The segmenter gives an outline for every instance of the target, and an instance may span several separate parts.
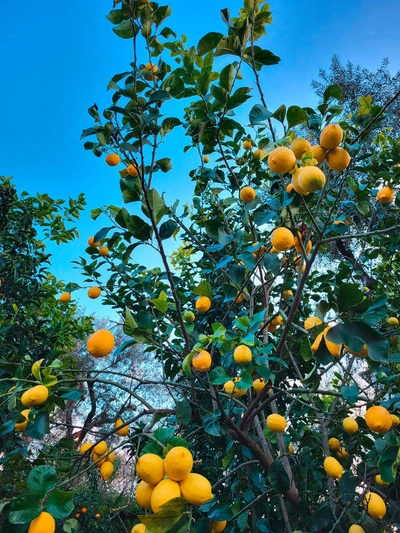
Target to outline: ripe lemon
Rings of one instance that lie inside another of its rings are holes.
[[[192,469],[193,465],[193,457],[191,453],[187,448],[180,446],[176,446],[169,451],[166,456],[164,462],[164,467],[166,475],[171,479],[175,481],[180,481],[184,479],[188,476]]]
[[[351,350],[345,345],[346,350],[351,354],[358,357],[366,358],[368,355],[368,350],[367,345],[364,344],[364,345],[361,351],[359,352],[355,352]]]
[[[101,291],[100,287],[95,286],[90,288],[89,287],[88,294],[89,298],[94,299],[98,298],[100,296],[101,292]]]
[[[94,236],[90,236],[92,237],[89,237],[87,242],[90,247],[98,247],[100,244],[100,242],[94,242]]]
[[[235,383],[240,379],[237,377],[232,380],[227,381],[224,385],[223,387],[226,393],[231,394],[234,398],[238,398],[246,394],[247,390],[248,389],[242,390],[240,390],[235,387]]]
[[[196,302],[196,310],[202,313],[206,312],[210,309],[211,305],[211,299],[206,296],[201,296]]]
[[[339,125],[335,124],[330,124],[323,129],[320,135],[320,145],[327,150],[332,150],[338,147],[341,142],[342,142],[343,138],[343,130]]]
[[[210,533],[222,533],[224,530],[226,526],[227,522],[226,520],[222,521],[218,521],[210,519]]]
[[[272,319],[271,324],[277,326],[283,325],[284,321],[282,316],[280,314]]]
[[[353,434],[357,432],[358,430],[358,425],[357,421],[350,417],[346,417],[343,421],[343,428],[345,432],[349,434]]]
[[[250,150],[252,147],[252,141],[250,140],[246,140],[243,142],[243,146],[244,150]]]
[[[80,510],[82,511],[80,512],[85,514],[87,511],[88,510],[84,507]]]
[[[205,157],[204,155],[202,159],[203,163],[207,164],[208,163],[209,163],[210,160],[208,156],[205,155]]]
[[[195,354],[192,360],[192,364],[195,369],[200,372],[204,372],[208,370],[211,366],[212,362],[212,360],[211,356],[209,352],[205,350],[201,350],[201,351]]]
[[[286,188],[286,192],[289,193],[291,193],[293,190],[293,184],[291,183],[289,183]]]
[[[95,516],[96,519],[100,519],[101,515],[98,513],[96,513]]]
[[[275,333],[277,329],[278,328],[274,325],[270,323],[267,327],[268,332],[271,333]]]
[[[137,167],[131,164],[129,166],[128,164],[127,171],[128,175],[132,177],[136,177],[138,176],[138,172]]]
[[[332,328],[328,326],[328,327],[324,329],[324,331],[319,334],[318,335],[315,340],[311,347],[312,351],[315,352],[317,351],[321,342],[322,338],[324,338],[326,346],[331,355],[335,357],[339,357],[341,352],[342,346],[343,345],[338,345],[330,341],[326,338],[326,336],[327,332]]]
[[[172,499],[176,498],[181,496],[181,490],[179,485],[177,482],[170,479],[162,479],[154,488],[152,492],[151,499],[151,508],[154,513],[157,513],[160,509],[161,506]]]
[[[308,140],[307,140],[303,138],[297,138],[292,141],[292,142],[290,146],[290,149],[294,152],[296,159],[300,160],[304,152],[311,151],[311,145]]]
[[[308,166],[300,168],[298,176],[298,181],[300,188],[307,192],[315,192],[322,189],[325,184],[326,180],[324,173],[317,167],[313,166]]]
[[[337,438],[333,438],[333,437],[328,440],[328,445],[330,450],[333,451],[338,451],[340,448],[340,442]]]
[[[108,446],[106,442],[105,441],[101,441],[94,447],[93,452],[99,456],[103,456],[108,450]]]
[[[106,163],[110,166],[117,166],[120,162],[120,157],[119,155],[115,153],[111,153],[106,156]]]
[[[146,69],[155,73],[158,71],[158,67],[155,65],[149,62],[150,63],[146,63],[145,66]],[[143,1],[142,3],[144,3]]]
[[[399,320],[395,317],[390,317],[386,319],[387,324],[392,327],[398,326],[399,324]]]
[[[328,476],[329,476],[335,479],[341,479],[341,478],[343,474],[343,468],[339,462],[333,457],[329,456],[325,458],[324,463],[324,468]]]
[[[285,290],[283,293],[283,300],[288,301],[293,297],[293,291],[289,290]]]
[[[256,260],[266,252],[266,247],[262,245],[261,247],[260,247],[254,252],[252,254],[255,260]],[[260,243],[257,241],[251,245],[254,247],[258,245]]]
[[[104,257],[109,255],[109,251],[108,247],[104,246],[101,246],[99,249],[99,255]]]
[[[112,463],[116,462],[115,461],[115,452],[111,452],[107,454],[106,459],[107,460],[111,462]]]
[[[378,519],[382,519],[386,514],[386,505],[383,499],[377,494],[372,492],[367,492],[364,499],[364,504],[366,507],[367,513],[373,518]]]
[[[87,349],[89,353],[93,356],[97,358],[101,358],[107,356],[113,350],[114,346],[114,336],[109,330],[103,329],[99,329],[91,335],[87,341]]]
[[[365,416],[365,420],[367,425],[371,430],[381,434],[385,433],[391,429],[392,425],[392,420],[389,412],[384,407],[380,406],[374,406],[369,408],[366,412]]]
[[[351,158],[347,151],[340,147],[334,149],[327,152],[326,158],[328,166],[333,170],[340,172],[347,168],[350,163]]]
[[[272,431],[278,433],[284,432],[285,429],[287,424],[285,418],[282,416],[278,414],[272,414],[267,417],[266,422],[268,428]]]
[[[243,293],[240,293],[235,300],[236,305],[237,304],[239,304],[243,301],[244,297]]]
[[[243,202],[248,203],[253,201],[256,197],[256,191],[251,187],[245,186],[247,187],[243,187],[240,191],[240,198]]]
[[[117,420],[115,423],[115,429],[117,429],[117,434],[120,436],[127,436],[129,433],[129,427],[128,425],[123,427],[120,429],[118,429],[118,428],[124,424],[124,421],[121,419],[117,419]]]
[[[107,461],[103,463],[100,468],[100,473],[102,477],[104,480],[108,480],[112,475],[114,470],[114,467],[112,463],[108,461]]]
[[[131,529],[131,533],[146,533],[146,526],[143,524],[137,524]]]
[[[43,511],[38,517],[31,521],[28,531],[28,533],[54,533],[55,531],[56,525],[55,521],[53,517],[50,513]]]
[[[391,416],[392,422],[392,426],[397,427],[400,425],[400,420],[398,416],[393,414],[389,415]]]
[[[92,448],[93,444],[89,442],[82,444],[79,450],[79,454],[83,455],[84,454],[91,448]]]
[[[345,448],[341,446],[338,450],[336,454],[338,458],[342,459],[347,458],[349,454]]]
[[[305,249],[306,255],[310,255],[308,254],[310,253],[312,248],[312,244],[311,240],[308,240],[306,245],[303,241],[303,246]],[[298,238],[295,237],[294,240],[294,245],[297,253],[301,254],[302,253],[302,249]]]
[[[288,172],[292,169],[296,162],[296,157],[293,151],[288,148],[284,147],[278,147],[270,152],[268,159],[268,165],[272,172],[279,174],[284,174]]]
[[[68,292],[64,292],[60,295],[59,300],[63,303],[68,303],[71,299],[71,294]]]
[[[387,187],[383,187],[378,191],[376,199],[382,204],[387,204],[391,202],[392,202],[395,197],[395,191],[391,187],[385,186]]]
[[[105,455],[99,455],[94,452],[93,452],[92,456],[92,460],[96,465],[99,468],[105,463],[107,459]]]
[[[375,476],[375,482],[379,485],[384,487],[388,487],[390,483],[383,481],[381,475],[379,474]]]
[[[271,235],[271,243],[273,247],[280,251],[285,251],[291,248],[294,244],[294,238],[292,232],[286,228],[280,227],[274,230]]]
[[[191,311],[187,311],[183,313],[183,318],[184,322],[189,324],[194,322],[195,318],[195,316],[193,312]]]
[[[154,487],[154,486],[149,484],[142,480],[139,483],[136,489],[136,493],[135,494],[138,505],[145,509],[151,509],[151,497]]]
[[[136,472],[139,477],[144,481],[152,485],[157,485],[164,477],[165,473],[163,460],[157,455],[151,453],[147,453],[139,457],[136,466]]]
[[[235,362],[241,365],[248,364],[252,359],[252,354],[251,349],[244,345],[238,345],[234,351],[234,358]]]
[[[253,154],[254,158],[259,159],[261,159],[262,155],[262,150],[260,149],[256,149]]]
[[[319,145],[316,145],[311,147],[311,151],[314,159],[318,160],[318,165],[320,165],[325,161],[326,157],[326,149]]]
[[[184,498],[189,503],[193,505],[201,505],[205,503],[213,498],[212,489],[211,485],[207,478],[199,474],[195,473],[190,473],[186,478],[179,483],[183,499]]]
[[[365,531],[361,526],[357,525],[353,524],[355,525],[350,526],[348,533],[365,533]]]
[[[255,390],[257,394],[263,389],[266,383],[265,382],[263,379],[264,378],[259,378],[253,381],[253,387]],[[267,392],[269,392],[268,390]]]
[[[307,330],[311,329],[316,326],[322,324],[322,323],[321,319],[315,316],[310,316],[312,317],[308,317],[304,322],[304,328]]]
[[[305,191],[300,185],[298,180],[300,172],[301,169],[298,169],[292,176],[292,184],[293,188],[296,192],[305,196],[309,194],[309,192]]]
[[[25,391],[21,397],[21,403],[26,407],[31,407],[43,404],[47,399],[49,395],[49,391],[47,387],[43,385],[37,385]]]
[[[24,432],[27,426],[29,417],[30,409],[24,409],[26,410],[22,410],[20,414],[25,418],[25,421],[17,423],[15,423],[15,427],[14,425],[16,431]]]
[[[290,455],[294,454],[294,450],[295,451],[293,446],[294,445],[290,444],[288,446],[288,452]]]

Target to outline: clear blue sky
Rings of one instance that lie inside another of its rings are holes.
[[[121,205],[117,173],[84,149],[79,138],[82,129],[93,124],[86,110],[94,101],[102,109],[110,104],[106,86],[112,76],[127,69],[131,60],[131,43],[115,36],[105,16],[112,7],[112,0],[70,0],[64,2],[0,0],[0,71],[2,75],[0,90],[2,117],[0,132],[1,160],[1,174],[14,176],[18,188],[32,193],[45,192],[57,198],[75,197],[82,191],[86,193],[88,206],[79,224],[81,240],[54,250],[52,271],[61,279],[79,281],[79,273],[72,270],[70,262],[83,253],[87,237],[101,227],[101,221],[94,222],[89,219],[89,209],[108,203]],[[343,61],[350,60],[372,69],[378,67],[383,57],[390,57],[392,73],[400,68],[400,42],[398,26],[400,5],[396,0],[340,0],[323,2],[310,0],[306,3],[295,0],[271,1],[273,20],[263,45],[282,58],[279,65],[262,69],[262,81],[270,108],[274,109],[281,104],[311,106],[317,103],[309,83],[318,76],[318,69],[328,67],[333,54],[337,52]],[[197,44],[200,37],[209,31],[226,31],[218,11],[230,6],[233,17],[241,4],[236,0],[215,0],[211,2],[171,0],[172,15],[167,24],[179,34],[187,34],[190,44]],[[190,201],[191,186],[186,173],[197,164],[196,154],[167,146],[163,149],[172,159],[174,170],[168,174],[160,174],[156,186],[160,192],[166,191],[168,202],[173,203],[178,189],[181,202]],[[80,300],[91,311],[97,307],[82,294]]]

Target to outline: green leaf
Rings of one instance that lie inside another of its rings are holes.
[[[369,113],[370,113],[372,106],[372,95],[368,95],[364,97],[359,97],[358,100],[360,104],[360,106],[357,112],[357,115],[365,115]]]
[[[364,297],[363,293],[360,289],[358,284],[345,283],[339,287],[339,291],[337,299],[337,303],[339,311],[343,312],[347,311],[349,307],[356,305],[362,301]]]
[[[280,122],[283,123],[285,119],[286,113],[286,106],[283,104],[272,114],[272,118],[274,118]]]
[[[283,493],[289,490],[290,486],[290,482],[289,477],[284,467],[283,463],[281,459],[275,459],[272,463],[268,471],[268,479],[272,487],[279,493]]]
[[[63,531],[66,533],[75,533],[78,531],[79,525],[78,521],[76,518],[73,518],[66,520],[63,525]]]
[[[233,516],[232,507],[228,505],[220,503],[217,503],[217,504],[213,506],[211,511],[208,514],[208,518],[214,520],[219,521],[230,520]]]
[[[124,203],[128,203],[132,202],[139,201],[141,197],[143,192],[142,188],[140,184],[140,180],[135,178],[127,178],[125,179],[120,179],[120,187]]]
[[[174,221],[170,219],[171,220],[168,220],[162,224],[161,225],[159,229],[159,233],[162,240],[165,240],[169,238],[174,234],[176,229],[178,228],[178,224]]]
[[[233,283],[237,285],[241,285],[243,282],[245,278],[245,274],[246,270],[245,266],[241,265],[230,265],[228,269],[228,273]]]
[[[66,492],[55,489],[51,494],[45,505],[45,510],[51,514],[54,518],[58,519],[65,518],[72,512],[74,508],[73,497],[73,491]]]
[[[152,234],[152,229],[150,225],[143,220],[137,215],[130,215],[128,220],[127,227],[128,231],[138,240],[145,241],[149,240]]]
[[[247,100],[252,97],[247,93],[251,91],[251,89],[247,87],[242,87],[237,89],[229,99],[225,109],[229,110],[233,109],[239,106],[243,103],[247,101]]]
[[[387,311],[387,298],[388,298],[387,294],[382,294],[373,300],[373,303],[363,315],[362,318],[364,322],[371,326],[377,323],[386,315]]]
[[[160,89],[153,92],[148,100],[148,104],[151,104],[157,102],[164,102],[170,100],[172,97],[170,93],[168,91]]]
[[[242,371],[240,378],[235,384],[235,388],[239,390],[246,390],[250,388],[253,384],[253,380],[251,375],[246,371]]]
[[[288,127],[290,128],[294,127],[294,126],[304,122],[307,122],[308,118],[308,114],[301,107],[297,106],[290,106],[287,111],[287,115]]]
[[[215,367],[210,373],[210,383],[216,385],[221,385],[225,383],[231,379],[224,368],[222,367]]]
[[[330,505],[326,503],[322,503],[316,510],[313,514],[311,518],[309,533],[316,533],[325,532],[329,531],[333,523],[334,519]]]
[[[158,310],[163,313],[166,313],[168,309],[167,296],[165,292],[161,291],[157,299],[151,299],[150,301],[156,308]]]
[[[171,159],[169,158],[163,158],[161,159],[156,161],[156,163],[160,168],[160,169],[164,174],[172,169]]]
[[[156,224],[160,222],[162,218],[168,211],[168,210],[163,199],[155,189],[151,189],[148,193],[149,202],[151,206]],[[145,214],[150,218],[146,204],[143,197],[142,202],[143,206],[142,208]]]
[[[381,334],[363,322],[356,321],[339,324],[331,328],[327,333],[327,339],[338,344],[346,344],[352,351],[359,352],[362,348],[363,344],[366,344],[368,349],[368,357],[374,361],[381,362],[386,361],[388,356],[389,344]]]
[[[82,390],[72,390],[60,396],[60,398],[61,398],[73,401],[79,401],[82,397],[83,393],[84,394]]]
[[[115,24],[119,24],[125,20],[129,18],[129,14],[127,14],[124,10],[120,9],[114,9],[116,10],[111,10],[109,14],[105,16],[111,23]]]
[[[380,454],[378,462],[378,467],[383,481],[390,483],[394,481],[396,476],[397,468],[400,462],[400,448],[397,446],[389,446],[384,449],[384,451]]]
[[[356,204],[356,208],[358,212],[364,216],[369,216],[370,212],[370,205],[368,201],[357,201]]]
[[[324,102],[327,103],[330,98],[334,98],[338,100],[342,99],[343,93],[343,92],[341,88],[337,85],[330,85],[325,89],[323,97],[324,98]]]
[[[350,385],[352,386],[345,386],[341,387],[341,393],[343,397],[350,405],[354,405],[357,401],[359,392],[358,387],[354,384]]]
[[[261,124],[266,123],[264,122],[274,114],[271,112],[265,107],[259,104],[256,104],[251,110],[249,116],[249,120],[251,125]]]
[[[353,500],[355,493],[357,485],[357,480],[355,475],[350,471],[346,471],[343,475],[338,484],[338,489],[340,497],[340,501],[343,503],[347,503]]]
[[[323,320],[326,315],[330,309],[330,307],[329,303],[324,300],[320,300],[316,305],[316,307],[317,315]]]
[[[233,64],[228,64],[222,69],[219,82],[220,86],[228,92],[230,92],[232,88],[233,84],[234,76],[234,72],[235,72]]]
[[[48,490],[56,486],[57,480],[57,476],[55,468],[53,466],[47,467],[43,465],[35,468],[29,473],[27,480],[27,485],[31,493],[37,493],[41,498],[45,495]]]
[[[50,387],[56,385],[58,381],[56,376],[54,375],[46,375],[43,380],[43,384],[47,387]]]
[[[204,280],[203,280],[193,290],[193,294],[200,296],[208,296],[206,297],[212,298],[212,288],[210,283]]]
[[[280,62],[280,58],[268,50],[264,50],[257,46],[253,46],[255,62],[259,64],[258,66],[269,66],[277,64]],[[251,48],[247,48],[244,53],[251,56]],[[259,68],[256,69],[259,70]]]
[[[112,28],[115,34],[120,37],[126,39],[130,39],[134,37],[134,36],[138,31],[136,24],[129,19],[130,20],[125,20],[122,22],[117,26],[113,28]]]
[[[176,429],[172,426],[168,427],[165,427],[159,428],[154,432],[154,436],[156,439],[164,444],[167,444],[174,434],[175,430]]]
[[[202,420],[202,423],[205,431],[209,434],[215,436],[219,436],[221,435],[219,419],[220,415],[220,411],[215,411],[215,413],[209,413],[204,416]]]
[[[43,359],[37,361],[32,365],[31,369],[32,375],[39,381],[41,381],[41,376],[40,371],[41,363],[45,360]]]
[[[26,494],[16,498],[12,500],[8,517],[9,522],[13,524],[23,524],[31,522],[34,519],[41,513],[41,509],[39,505],[39,501],[40,497],[38,494]]]
[[[187,426],[190,422],[192,414],[192,410],[190,405],[188,401],[185,399],[176,402],[175,410],[176,408],[176,416],[179,424],[181,424]]]
[[[163,137],[168,133],[172,131],[175,127],[183,124],[178,118],[172,117],[167,117],[163,121],[162,120],[160,133],[161,137]]]
[[[202,56],[215,49],[218,45],[223,37],[223,34],[216,32],[210,32],[201,38],[197,46],[197,54]]]

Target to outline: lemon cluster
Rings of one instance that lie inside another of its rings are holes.
[[[113,464],[115,460],[115,456],[114,452],[110,452],[107,443],[104,441],[102,441],[93,447],[93,443],[89,442],[86,443],[81,446],[79,452],[81,455],[86,453],[92,449],[92,453],[91,456],[92,460],[100,470],[100,474],[104,480],[108,480],[112,475],[114,471],[114,467]]]

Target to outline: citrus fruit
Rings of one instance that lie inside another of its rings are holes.
[[[253,154],[254,158],[259,159],[261,159],[262,155],[262,150],[260,149],[256,149]]]
[[[236,304],[240,304],[243,301],[244,297],[243,293],[241,293],[236,297],[235,302]]]
[[[375,476],[375,482],[379,485],[384,487],[388,487],[390,483],[383,481],[381,475],[379,474]]]
[[[391,429],[392,425],[392,420],[390,414],[387,409],[381,406],[374,406],[369,408],[366,412],[365,416],[365,420],[368,427],[373,431],[381,434],[385,433]]]
[[[18,423],[15,423],[15,427],[14,425],[16,431],[24,432],[28,423],[29,413],[30,413],[30,409],[25,409],[21,411],[20,415],[22,415],[25,419],[26,420]]]
[[[138,176],[138,172],[137,167],[131,164],[129,165],[128,165],[127,169],[126,169],[129,176],[133,177],[137,177]]]
[[[88,289],[88,294],[89,298],[94,299],[98,298],[100,296],[101,292],[101,291],[100,287],[95,286]]]
[[[296,157],[296,159],[300,159],[304,152],[311,151],[311,145],[308,140],[307,140],[303,138],[297,138],[292,141],[290,148],[294,153]]]
[[[92,456],[92,460],[96,465],[99,468],[105,463],[107,459],[105,455],[104,454],[100,455],[94,452],[93,452]]]
[[[293,184],[291,183],[289,183],[286,188],[287,193],[291,193],[293,190]]]
[[[280,314],[272,319],[271,324],[277,326],[283,325],[284,321],[282,316]]]
[[[390,417],[391,415],[392,422],[392,426],[397,427],[400,425],[400,419],[397,415],[391,414]]]
[[[256,198],[256,191],[251,187],[245,186],[247,187],[243,187],[240,191],[240,198],[243,202],[248,203],[252,201]]]
[[[322,131],[320,135],[320,145],[327,150],[332,150],[339,146],[343,139],[343,130],[339,125],[335,124],[330,124],[325,127]]]
[[[59,300],[63,303],[68,303],[71,299],[71,294],[68,292],[64,292],[60,295]]]
[[[165,473],[163,460],[157,455],[151,453],[147,453],[139,457],[136,466],[136,472],[139,477],[144,481],[152,485],[157,485],[164,477]]]
[[[253,381],[253,387],[255,390],[257,394],[263,389],[266,383],[265,382],[263,379],[264,378],[259,378]],[[268,390],[267,392],[269,392]]]
[[[337,451],[337,457],[341,459],[347,458],[349,454],[345,448],[341,446]]]
[[[312,154],[314,159],[318,160],[318,165],[320,165],[325,161],[326,157],[326,149],[319,145],[311,146],[311,150],[310,150]]]
[[[345,432],[349,434],[353,434],[357,432],[358,430],[358,425],[357,421],[350,417],[346,417],[343,421],[343,428]]]
[[[85,453],[91,448],[92,448],[93,444],[89,442],[82,444],[79,450],[79,454],[83,455]]]
[[[360,352],[355,352],[351,350],[345,345],[346,350],[351,354],[358,357],[366,358],[368,355],[368,349],[366,344],[364,344],[364,345]]]
[[[109,330],[103,329],[99,329],[91,335],[87,341],[87,349],[89,353],[93,356],[97,358],[101,358],[107,356],[113,350],[115,341],[114,336]]]
[[[205,350],[201,350],[201,351],[196,353],[193,358],[192,360],[192,364],[195,369],[200,372],[204,372],[208,370],[211,366],[212,362],[212,360],[211,356],[209,352]]]
[[[328,445],[330,450],[334,451],[338,451],[340,448],[340,441],[336,438],[333,437],[328,440]]]
[[[286,301],[290,300],[293,295],[293,291],[289,290],[285,290],[283,293],[283,299]]]
[[[294,448],[292,444],[289,444],[288,447],[288,452],[290,455],[294,454]]]
[[[99,456],[103,456],[108,450],[108,446],[106,442],[105,441],[101,441],[94,447],[93,452]]]
[[[246,140],[243,142],[243,146],[244,150],[250,150],[252,147],[252,141],[250,140]]]
[[[21,403],[26,407],[30,407],[43,404],[47,400],[49,393],[49,391],[47,387],[43,385],[37,385],[25,391],[21,397]]]
[[[340,172],[347,168],[350,163],[351,158],[347,151],[340,147],[334,149],[327,152],[326,159],[328,165],[332,170]]]
[[[288,172],[292,169],[296,162],[296,157],[292,150],[288,148],[284,147],[278,147],[271,151],[268,157],[268,165],[272,172],[279,174],[283,174]]]
[[[116,462],[115,461],[115,452],[113,451],[109,453],[108,453],[106,457],[106,460],[110,461],[112,463]]]
[[[176,446],[171,449],[167,454],[164,461],[164,467],[166,475],[171,479],[175,481],[180,481],[184,479],[188,476],[192,469],[193,465],[193,457],[190,451],[186,448],[182,446]]]
[[[211,519],[210,522],[210,533],[222,533],[224,530],[226,526],[227,522],[226,520],[222,521],[218,521]]]
[[[391,202],[395,197],[395,191],[391,187],[385,186],[387,187],[383,187],[378,191],[376,199],[382,204],[387,204]]]
[[[87,510],[84,506],[81,510],[81,513],[86,513],[87,511]]]
[[[114,470],[114,467],[112,463],[108,461],[107,461],[103,463],[100,468],[100,473],[102,477],[104,480],[108,480],[112,475]]]
[[[305,250],[306,255],[310,255],[308,254],[310,253],[312,248],[312,244],[311,240],[308,240],[307,243],[304,243],[303,241],[303,247]],[[294,244],[296,252],[300,254],[302,253],[302,249],[298,238],[295,237],[294,240]]]
[[[115,153],[111,153],[106,156],[106,163],[110,166],[117,166],[120,162],[120,157],[119,155]]]
[[[364,504],[366,507],[367,513],[373,518],[378,519],[382,519],[386,514],[386,505],[384,501],[378,494],[371,492],[366,492],[364,500]]]
[[[399,320],[395,317],[390,317],[386,319],[387,324],[392,327],[395,327],[399,325]]]
[[[322,324],[322,323],[321,319],[315,316],[310,316],[312,317],[308,317],[304,322],[304,328],[307,330],[311,329],[316,326]]]
[[[76,513],[75,517],[78,519],[79,519],[81,515],[79,514],[81,513]]]
[[[199,474],[195,473],[190,473],[185,479],[179,482],[180,487],[183,498],[189,503],[193,505],[201,505],[212,499],[213,497],[211,485],[207,478]]]
[[[143,524],[137,524],[131,529],[131,533],[146,533],[146,526]]]
[[[87,242],[90,247],[98,247],[100,244],[100,242],[94,242],[94,236],[90,236],[92,237],[89,237]]]
[[[294,238],[292,232],[286,228],[280,227],[274,230],[271,235],[271,243],[273,247],[280,251],[285,251],[291,248],[294,244]]]
[[[136,489],[136,494],[135,492],[137,502],[142,508],[147,509],[151,509],[151,497],[154,487],[154,486],[149,484],[142,480],[141,480],[138,485]]]
[[[339,462],[333,457],[329,456],[325,458],[324,463],[324,468],[328,476],[329,476],[335,479],[341,479],[341,478],[343,474],[343,468]]]
[[[298,181],[300,188],[307,192],[315,192],[322,189],[325,184],[326,180],[324,173],[317,167],[313,166],[308,166],[300,168],[298,175]]]
[[[224,385],[223,387],[225,391],[225,392],[231,395],[235,398],[238,398],[244,395],[247,391],[247,389],[243,390],[238,389],[235,387],[235,383],[240,379],[237,377],[232,380],[227,381]]]
[[[312,351],[315,352],[317,351],[320,345],[322,339],[323,337],[327,348],[331,355],[335,357],[339,357],[341,352],[342,345],[338,345],[328,340],[327,341],[326,335],[329,330],[331,327],[327,326],[329,327],[325,328],[323,332],[319,333],[311,347]]]
[[[116,431],[119,436],[127,436],[129,433],[129,426],[127,425],[118,429],[121,426],[123,426],[124,422],[122,419],[117,419],[115,423],[115,429],[118,431]]]
[[[211,299],[206,296],[201,296],[196,302],[196,310],[203,313],[208,311],[210,309],[211,305]]]
[[[101,246],[99,249],[99,255],[104,257],[109,255],[109,251],[108,247],[104,246]]]
[[[181,496],[181,490],[179,485],[177,482],[170,479],[162,479],[154,488],[152,492],[151,499],[151,508],[154,513],[157,513],[160,509],[161,506],[170,500]]]
[[[365,530],[360,526],[355,524],[349,527],[348,533],[365,533]]]
[[[209,163],[210,160],[208,156],[205,155],[205,157],[204,155],[202,159],[203,163],[207,164],[208,163]]]
[[[52,515],[48,512],[42,511],[37,518],[31,521],[28,531],[28,533],[55,533],[56,524],[54,519]]]
[[[309,194],[309,192],[305,191],[300,185],[298,180],[300,172],[301,169],[298,169],[292,176],[292,184],[293,188],[296,192],[305,196]]]
[[[235,362],[241,365],[248,364],[252,359],[252,354],[251,349],[244,345],[240,345],[235,348],[234,353],[234,358]]]
[[[267,417],[266,422],[267,426],[270,430],[274,432],[279,433],[283,432],[285,429],[287,424],[285,418],[282,416],[278,414],[272,414]]]
[[[185,311],[183,314],[183,318],[184,322],[189,324],[194,322],[195,318],[195,316],[193,312],[191,311]]]
[[[146,63],[145,66],[146,69],[152,71],[154,73],[156,73],[158,71],[158,67],[155,65],[149,62],[150,63]]]
[[[95,516],[96,519],[100,519],[100,516],[102,516],[98,513],[96,513]]]

